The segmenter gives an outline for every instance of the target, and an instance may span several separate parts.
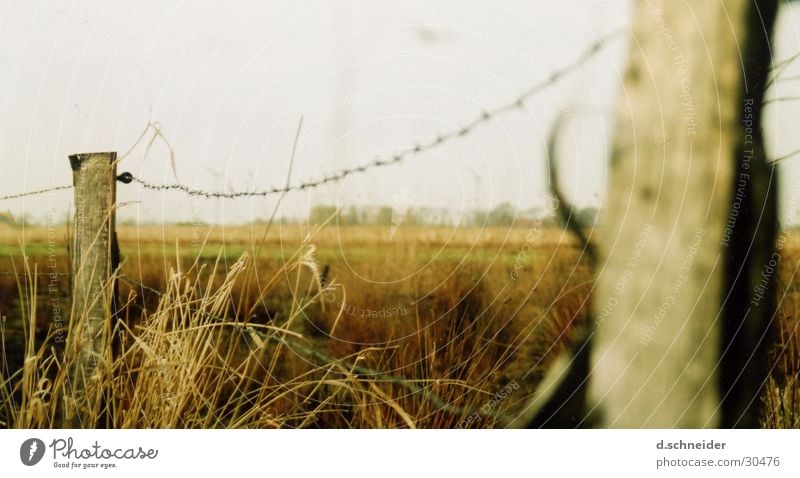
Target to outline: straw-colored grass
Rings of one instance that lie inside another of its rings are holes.
[[[209,228],[205,226],[125,228],[119,230],[124,261],[119,286],[123,307],[113,329],[114,346],[97,383],[98,404],[89,415],[87,426],[118,427],[497,427],[518,412],[534,391],[547,364],[564,343],[574,322],[582,320],[593,282],[591,272],[575,243],[558,230],[402,228],[393,236],[387,227],[329,227],[314,232],[302,227],[273,225],[266,235],[262,227]],[[67,256],[57,250],[54,264],[46,254],[50,237],[63,245],[63,231],[0,229],[0,242],[13,254],[0,258],[0,271],[17,271],[20,276],[0,276],[1,334],[0,427],[59,427],[72,357],[54,313],[55,305],[68,311],[68,278],[36,275],[67,269]],[[800,244],[793,235],[784,245],[780,271],[778,339],[770,359],[773,371],[764,390],[765,428],[800,428],[800,351],[798,337],[800,290],[796,290]]]
[[[534,237],[524,230],[407,230],[390,240],[380,228],[328,228],[310,235],[295,228],[262,238],[241,229],[217,236],[204,230],[201,244],[194,244],[198,235],[177,227],[173,237],[162,240],[136,238],[135,230],[120,231],[124,261],[120,283],[121,319],[110,325],[115,344],[96,381],[96,404],[86,416],[84,426],[124,428],[303,427],[489,427],[502,425],[532,394],[546,362],[562,345],[573,322],[579,319],[590,287],[589,272],[573,244],[552,230]],[[17,347],[3,350],[7,362],[24,364],[19,370],[4,367],[0,389],[0,427],[61,427],[64,400],[69,395],[68,374],[74,354],[60,340],[52,318],[52,278],[37,276],[47,264],[47,257],[7,258],[7,264],[29,268],[17,283],[0,283],[0,291],[18,290],[10,318],[5,312],[2,342]],[[48,238],[39,230],[26,233],[25,248]],[[57,278],[58,291],[66,292],[66,278]],[[58,257],[57,270],[66,268],[65,258]],[[135,284],[139,281],[158,290],[160,294]],[[553,273],[560,281],[539,280]],[[145,250],[148,243],[163,251]],[[18,344],[24,328],[24,347]]]
[[[771,352],[770,361],[772,372],[765,386],[763,397],[765,407],[764,428],[800,428],[800,278],[797,271],[800,266],[800,240],[797,235],[791,235],[784,246],[779,267],[780,284],[776,292],[779,304],[775,328],[776,342]]]

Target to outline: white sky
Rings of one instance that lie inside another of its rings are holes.
[[[599,36],[623,25],[630,14],[625,0],[499,1],[450,0],[358,1],[194,1],[122,2],[82,0],[73,2],[0,1],[0,195],[70,183],[68,153],[129,149],[149,119],[159,122],[176,153],[178,180],[191,186],[213,190],[259,189],[284,184],[293,136],[300,116],[305,116],[303,135],[293,172],[293,182],[315,178],[379,154],[410,146],[462,125],[484,109],[505,104],[554,69],[568,64]],[[507,200],[521,209],[542,204],[545,192],[544,141],[555,114],[565,105],[576,108],[565,150],[567,189],[579,205],[598,203],[603,193],[605,153],[611,136],[607,119],[624,63],[624,42],[617,42],[595,60],[526,105],[433,152],[307,193],[293,193],[285,198],[279,214],[302,215],[314,203],[449,207],[455,210],[493,206]],[[132,185],[120,185],[121,219],[238,222],[267,216],[275,199],[225,201],[189,200],[181,194],[146,192]],[[154,182],[175,182],[165,147],[157,144],[145,158],[141,147],[121,162],[119,172],[128,171]],[[0,203],[0,209],[41,219],[50,211],[63,218],[72,199],[70,192]],[[780,154],[800,147],[795,125],[799,103],[781,105],[770,126]],[[800,46],[796,15],[782,15],[777,58],[788,56]]]

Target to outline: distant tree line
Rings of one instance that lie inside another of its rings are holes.
[[[429,227],[444,226],[481,227],[529,227],[536,223],[545,227],[554,227],[558,224],[553,212],[545,208],[533,208],[518,210],[507,201],[489,210],[477,209],[470,210],[461,217],[454,212],[446,208],[419,207],[407,208],[395,208],[388,206],[347,206],[340,210],[335,206],[327,204],[319,204],[312,207],[306,218],[285,216],[279,219],[282,224],[298,224],[302,223],[321,224],[329,220],[339,225],[354,226],[370,225],[385,226],[425,226]],[[0,212],[0,225],[18,226],[22,224],[39,225],[47,223],[44,219],[38,220],[32,217],[15,217],[9,212]],[[595,207],[585,207],[576,212],[577,218],[581,224],[589,226],[594,225],[597,219],[598,211]],[[121,226],[130,226],[156,224],[146,221],[137,221],[133,219],[124,219],[117,222]],[[190,226],[209,225],[202,220],[175,222],[175,226]],[[263,224],[266,220],[252,220],[252,224]]]
[[[31,223],[30,218],[24,216],[16,217],[9,211],[0,211],[0,225],[18,226],[24,223]]]
[[[367,225],[390,226],[451,226],[458,225],[468,227],[529,227],[535,223],[545,226],[556,226],[557,221],[554,211],[544,208],[534,208],[519,210],[509,203],[505,202],[489,210],[477,209],[469,211],[460,218],[457,214],[445,208],[420,207],[406,208],[394,208],[390,206],[362,206],[352,205],[340,209],[331,204],[319,204],[312,207],[306,220],[311,224],[322,224],[329,220],[340,225],[356,226]],[[597,208],[585,207],[577,211],[576,215],[581,224],[591,226],[595,224],[598,214]],[[284,217],[283,223],[298,222]]]

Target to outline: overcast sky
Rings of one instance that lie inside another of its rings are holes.
[[[498,1],[449,0],[359,1],[193,1],[123,2],[84,0],[72,2],[0,1],[0,195],[71,183],[67,154],[90,151],[128,151],[148,121],[157,121],[176,154],[177,180],[190,186],[211,190],[247,190],[283,185],[297,121],[304,116],[302,138],[292,173],[292,183],[315,178],[430,139],[467,123],[483,110],[505,104],[555,69],[570,63],[600,36],[627,24],[630,13],[624,0]],[[545,195],[544,141],[555,116],[561,108],[572,108],[573,116],[565,133],[565,189],[581,205],[600,203],[604,189],[606,152],[611,136],[609,106],[613,103],[624,65],[625,42],[617,41],[586,65],[516,111],[505,113],[463,138],[409,160],[309,192],[288,194],[280,214],[301,215],[314,203],[449,207],[455,211],[491,207],[507,200],[521,209],[543,204]],[[242,221],[265,217],[275,204],[274,198],[231,201],[188,199],[181,194],[148,192],[133,185],[119,185],[120,217],[151,221]],[[141,144],[118,167],[153,182],[176,182],[165,145],[157,141],[146,156]],[[771,149],[786,152],[800,147],[797,131],[798,103],[770,109]],[[1,203],[1,209],[42,219],[48,211],[64,217],[72,200],[70,191]],[[797,15],[782,13],[777,58],[788,56],[800,46]],[[797,183],[797,167],[786,175]],[[781,96],[791,93],[792,85],[785,84]]]

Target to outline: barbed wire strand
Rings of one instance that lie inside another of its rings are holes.
[[[68,276],[71,274],[67,272],[38,272],[34,273],[22,272],[14,272],[0,271],[0,276],[37,276],[35,277],[44,276]]]
[[[564,76],[576,69],[597,53],[611,40],[628,30],[623,28],[616,30],[598,40],[572,63],[551,73],[546,79],[528,88],[513,101],[496,108],[483,111],[465,126],[437,136],[433,139],[402,150],[388,157],[376,156],[369,162],[361,165],[343,169],[336,173],[314,180],[303,182],[298,184],[253,191],[225,192],[207,191],[190,187],[180,183],[160,184],[150,182],[126,172],[117,177],[120,181],[127,184],[133,181],[146,189],[160,191],[179,191],[189,195],[210,198],[233,199],[245,197],[262,197],[282,193],[315,188],[328,183],[339,181],[353,174],[365,172],[374,168],[400,163],[410,155],[416,155],[443,145],[455,138],[466,136],[481,124],[488,121],[505,112],[523,108],[528,99],[552,85]],[[38,195],[50,192],[71,189],[71,184],[34,191],[0,196],[0,201]],[[782,70],[789,64],[800,58],[800,53],[773,65],[774,76],[769,80],[770,84],[780,77]],[[147,132],[152,129],[157,130],[150,143],[159,137],[165,139],[157,123],[150,121],[134,145],[138,144]],[[792,97],[767,100],[766,104],[783,100],[792,100]],[[778,161],[794,157],[796,152],[776,159]],[[174,152],[169,144],[170,159],[174,166]],[[130,150],[122,156],[128,156]]]
[[[149,286],[125,274],[117,274],[117,278],[121,279],[129,284],[129,285],[143,289],[155,294],[160,297],[163,297],[165,294],[159,290]]]
[[[243,197],[258,197],[318,187],[331,182],[339,181],[352,174],[366,171],[373,168],[399,163],[411,154],[415,155],[441,146],[455,138],[466,136],[481,124],[504,112],[523,108],[526,100],[550,86],[594,56],[607,42],[627,30],[619,29],[601,38],[570,64],[551,73],[548,77],[525,90],[513,101],[499,107],[484,111],[464,126],[445,134],[441,134],[432,140],[402,150],[387,158],[376,156],[368,163],[341,170],[337,173],[301,183],[257,191],[247,191],[226,193],[199,190],[179,183],[161,184],[152,183],[128,173],[121,174],[118,178],[123,183],[135,182],[147,189],[161,191],[176,190],[192,196],[232,199]],[[134,147],[139,144],[149,130],[156,130],[148,144],[147,148],[159,137],[165,139],[157,123],[150,120],[134,144],[120,159],[129,155]],[[0,201],[38,195],[50,192],[71,189],[73,185],[64,185],[35,191],[0,196]],[[174,170],[174,152],[168,143],[171,162]]]
[[[342,169],[338,172],[317,179],[296,184],[260,190],[232,192],[209,191],[190,187],[181,183],[163,184],[153,183],[128,173],[121,175],[123,182],[134,182],[147,189],[158,191],[179,191],[187,195],[218,199],[234,199],[246,197],[263,197],[277,194],[316,188],[329,183],[337,182],[353,174],[366,172],[375,168],[397,164],[411,156],[415,156],[442,146],[457,138],[466,136],[479,126],[506,112],[524,108],[526,101],[557,82],[563,77],[579,67],[595,55],[614,38],[627,31],[626,29],[619,29],[601,38],[568,65],[554,71],[545,79],[526,89],[512,101],[493,109],[485,110],[475,117],[464,126],[454,129],[447,133],[437,135],[434,139],[419,143],[388,156],[373,156],[369,162],[348,168]]]
[[[20,193],[3,196],[0,196],[0,200],[8,200],[44,194],[50,192],[72,189],[73,185],[63,185],[50,188]]]

